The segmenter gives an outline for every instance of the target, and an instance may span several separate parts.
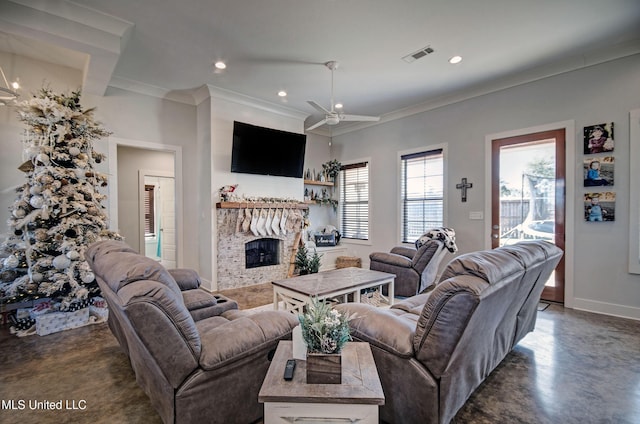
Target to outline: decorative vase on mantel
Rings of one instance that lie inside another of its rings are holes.
[[[332,354],[309,352],[307,354],[306,366],[307,382],[309,384],[341,384],[342,366],[342,357],[341,353],[330,353]]]

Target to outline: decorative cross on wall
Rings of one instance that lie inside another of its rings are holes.
[[[457,184],[456,183],[456,188],[461,190],[461,201],[466,203],[467,199],[467,189],[471,188],[473,187],[472,183],[468,183],[466,177],[461,179],[461,183]]]

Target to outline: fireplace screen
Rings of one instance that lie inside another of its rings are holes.
[[[279,257],[279,246],[280,240],[271,238],[264,238],[252,241],[245,244],[245,248],[246,268],[254,268],[263,266],[276,265],[280,264]]]

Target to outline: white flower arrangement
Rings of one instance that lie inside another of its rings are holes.
[[[349,324],[350,317],[343,314],[332,308],[330,304],[324,301],[320,301],[317,297],[314,297],[303,315],[299,315],[303,338],[307,346],[308,351],[314,353],[340,353],[345,344],[351,340]]]

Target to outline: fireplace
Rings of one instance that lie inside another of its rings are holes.
[[[245,243],[245,266],[247,269],[273,265],[278,265],[280,262],[279,254],[280,248],[280,240],[272,238],[262,238]]]

